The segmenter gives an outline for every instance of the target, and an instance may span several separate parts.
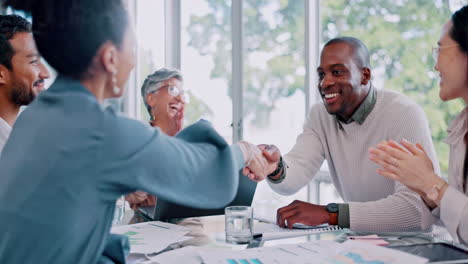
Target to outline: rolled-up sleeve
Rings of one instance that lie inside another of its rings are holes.
[[[291,195],[295,193],[310,182],[319,170],[325,159],[325,155],[319,135],[315,130],[318,126],[314,120],[314,115],[316,111],[315,107],[310,111],[307,119],[303,127],[303,131],[297,138],[294,146],[289,153],[284,156],[284,160],[286,164],[286,170],[284,178],[281,182],[274,182],[268,181],[268,183],[273,190],[278,193],[284,195]]]

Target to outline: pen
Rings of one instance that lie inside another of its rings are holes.
[[[252,236],[254,240],[261,241],[273,240],[280,239],[289,238],[293,237],[304,236],[313,234],[315,233],[307,232],[264,232],[266,233],[256,234],[255,234]]]
[[[135,212],[138,216],[142,218],[146,221],[154,221],[154,219],[148,215],[142,210],[139,208],[138,207],[136,211],[135,209]]]
[[[356,237],[350,237],[347,239],[356,240],[381,240],[385,238],[379,238],[381,237],[375,238],[371,237],[373,238],[363,237],[362,238]]]
[[[253,234],[253,239],[261,239],[263,236],[263,234],[259,233],[255,234]]]
[[[399,240],[399,238],[397,237],[348,237],[348,239],[355,240]]]

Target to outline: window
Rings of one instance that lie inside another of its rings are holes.
[[[180,62],[185,88],[191,96],[190,102],[186,107],[186,124],[192,123],[201,118],[211,121],[218,132],[229,142],[237,141],[241,137],[232,133],[237,127],[242,129],[243,138],[254,143],[267,143],[277,145],[284,154],[294,145],[297,135],[301,132],[309,101],[310,94],[306,89],[305,34],[305,0],[295,1],[260,1],[250,0],[242,1],[242,10],[235,15],[233,1],[199,0],[189,1],[167,0],[151,1],[150,0],[135,1],[136,25],[140,49],[138,65],[136,70],[137,88],[128,90],[138,91],[144,78],[155,69],[172,62],[162,60],[163,56],[173,56],[164,45],[164,30],[174,29],[167,23],[177,23],[177,17],[180,17],[180,38],[175,37],[175,42],[180,41]],[[294,199],[308,200],[307,187],[292,197],[283,197],[274,193],[264,182],[259,185],[255,199],[256,206],[276,207],[287,203]],[[233,44],[232,38],[243,38],[242,77],[242,97],[237,97],[233,94],[238,92],[233,86],[233,50],[240,54],[240,48]],[[243,33],[233,33],[233,23],[237,18],[243,25]],[[233,113],[241,109],[240,123],[233,122]],[[146,114],[139,116],[147,118],[146,111],[141,111]],[[315,65],[310,66],[315,72]],[[172,16],[165,20],[164,16]],[[166,48],[166,53],[161,52]]]
[[[431,46],[435,43],[440,33],[440,28],[450,15],[447,1],[440,0],[416,2],[404,0],[393,1],[383,0],[376,3],[370,0],[330,1],[288,0],[260,1],[256,0],[230,1],[208,0],[137,0],[137,29],[140,45],[148,53],[140,55],[137,69],[140,87],[143,78],[149,73],[145,68],[158,68],[169,63],[164,61],[164,33],[170,26],[164,16],[180,18],[180,48],[176,52],[180,57],[181,69],[185,79],[185,87],[191,95],[191,101],[186,110],[186,124],[192,123],[200,118],[208,119],[229,143],[242,138],[255,143],[276,144],[284,154],[289,151],[301,131],[305,116],[311,104],[318,100],[315,71],[317,56],[312,55],[328,40],[339,35],[348,35],[358,37],[369,47],[373,72],[373,83],[378,88],[394,89],[411,97],[423,107],[429,119],[436,147],[443,172],[447,172],[448,148],[443,141],[447,124],[463,106],[462,102],[441,103],[438,97],[438,86],[437,75],[432,68]],[[277,206],[293,199],[309,200],[315,194],[321,193],[317,202],[323,203],[341,200],[332,184],[325,179],[319,188],[304,188],[294,197],[282,197],[272,192],[264,182],[259,185],[255,200],[257,206]],[[242,87],[233,87],[234,66],[237,59],[231,54],[242,54],[235,44],[239,38],[243,39],[243,50],[241,78]],[[242,21],[243,31],[236,32],[236,21]],[[323,178],[328,169],[325,163],[319,176]],[[241,117],[235,123],[233,117],[240,108]],[[175,8],[168,10],[165,6],[174,3]],[[238,127],[241,133],[232,133]],[[243,8],[236,14],[239,4]]]
[[[296,136],[300,133],[305,115],[305,107],[304,80],[305,76],[304,53],[304,1],[281,1],[244,1],[242,12],[244,46],[243,67],[243,87],[242,96],[243,110],[242,123],[244,139],[254,143],[267,143],[276,144],[285,153],[294,145]],[[181,44],[182,70],[185,77],[185,85],[199,100],[203,107],[190,102],[188,116],[196,117],[188,122],[195,121],[197,116],[203,116],[214,123],[215,128],[229,141],[233,139],[231,126],[232,120],[233,106],[232,65],[232,20],[233,8],[230,1],[199,0],[199,1],[181,2],[182,38]],[[283,197],[276,194],[263,182],[258,185],[255,199],[257,208],[261,205],[272,207],[289,202],[294,198],[307,200],[307,192],[306,188],[293,197]]]
[[[164,38],[165,34],[164,19],[164,1],[160,0],[140,0],[134,1],[135,9],[135,23],[138,47],[137,60],[137,65],[135,69],[135,77],[136,87],[132,91],[136,92],[136,98],[140,107],[139,112],[139,119],[145,120],[149,120],[149,115],[141,97],[140,89],[146,77],[158,69],[164,67],[165,63],[165,45]]]
[[[190,102],[186,107],[186,124],[190,124],[202,118],[211,122],[215,128],[228,142],[232,142],[232,99],[230,95],[231,57],[231,6],[230,1],[195,0],[197,1],[181,1],[181,70],[184,77],[184,86],[190,95]]]
[[[294,145],[297,135],[301,132],[305,117],[306,105],[304,89],[305,81],[304,30],[304,1],[294,0],[285,1],[274,0],[270,1],[245,1],[243,8],[244,38],[245,47],[244,64],[243,107],[243,135],[245,140],[258,144],[276,144],[283,154],[287,153]],[[287,197],[276,194],[265,181],[258,184],[253,206],[258,210],[271,210],[281,205],[286,205],[294,199],[307,200],[307,187],[303,188],[295,195]]]

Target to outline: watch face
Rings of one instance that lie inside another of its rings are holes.
[[[434,187],[432,188],[431,189],[427,191],[426,195],[430,200],[435,201],[437,200],[439,195],[439,191]]]
[[[326,206],[326,210],[331,213],[337,213],[338,211],[338,204],[334,203],[331,203]]]

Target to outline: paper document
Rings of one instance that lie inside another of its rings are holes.
[[[166,252],[149,258],[152,262],[151,263],[172,263],[195,264],[201,264],[202,260],[200,254],[204,252],[225,252],[227,248],[205,247],[200,247],[188,246],[181,248]]]
[[[130,244],[130,253],[139,253],[148,254],[161,251],[171,244],[184,241],[193,237],[184,236],[189,232],[189,229],[185,227],[158,221],[154,221],[152,222],[148,222],[130,225],[118,226],[111,229],[111,233],[125,235],[128,237]]]
[[[340,243],[332,241],[313,241],[299,244],[247,249],[238,251],[231,250],[212,252],[201,252],[200,255],[204,264],[223,264],[240,263],[263,264],[277,263],[286,264],[292,263],[296,264],[309,263],[313,260],[313,263],[332,264],[403,264],[411,263],[414,264],[426,263],[427,259],[405,253],[400,251],[353,241],[348,241],[344,243]]]

